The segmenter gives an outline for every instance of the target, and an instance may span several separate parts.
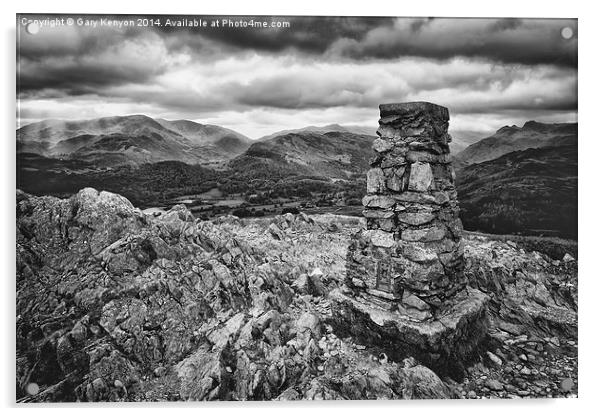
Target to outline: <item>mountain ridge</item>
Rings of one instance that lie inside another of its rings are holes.
[[[213,125],[205,125],[187,120],[174,120],[156,119],[143,115],[127,115],[76,121],[46,120],[26,125],[17,130],[17,152],[33,152],[44,156],[69,158],[78,157],[87,157],[91,152],[82,151],[82,148],[95,149],[92,159],[101,165],[112,165],[116,163],[135,164],[168,160],[176,160],[194,164],[229,159],[245,151],[252,142],[249,138],[233,130]],[[125,148],[117,148],[107,138],[118,138]],[[130,137],[129,143],[125,138]]]
[[[504,126],[499,129],[492,135],[472,144],[460,152],[455,155],[454,159],[457,167],[462,167],[495,159],[505,154],[515,151],[551,146],[560,146],[573,143],[577,141],[577,123],[543,123],[532,120],[526,122],[522,127],[514,126]]]
[[[366,135],[376,137],[377,126],[373,127],[369,126],[354,125],[344,126],[337,123],[332,123],[324,126],[319,126],[311,125],[299,128],[281,130],[261,137],[255,140],[258,141],[266,141],[279,136],[282,136],[289,133],[300,133],[311,132],[316,133],[339,132]]]
[[[577,213],[578,155],[576,141],[575,143],[559,146],[548,146],[515,151],[503,155],[495,159],[473,164],[456,171],[456,184],[461,210],[461,216],[465,229],[482,231],[490,233],[559,236],[573,239],[577,239]]]
[[[300,173],[319,175],[334,178],[347,179],[355,174],[362,173],[367,169],[369,159],[372,155],[371,147],[374,137],[346,132],[340,132],[332,131],[324,133],[304,131],[305,132],[290,132],[262,141],[256,141],[248,148],[246,152],[230,161],[229,166],[234,169],[245,169],[250,166],[257,166],[266,163],[272,167],[295,169]]]

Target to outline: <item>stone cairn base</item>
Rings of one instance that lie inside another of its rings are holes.
[[[487,297],[479,291],[467,288],[467,281],[464,275],[464,261],[461,223],[448,144],[451,140],[448,130],[449,113],[446,108],[426,102],[380,105],[381,120],[373,146],[375,154],[367,175],[367,194],[363,200],[367,228],[353,236],[348,251],[345,290],[334,295],[340,300],[339,318],[354,319],[360,327],[357,333],[382,329],[378,342],[395,339],[394,345],[410,350],[449,357],[469,352],[481,339],[485,332],[485,316]]]

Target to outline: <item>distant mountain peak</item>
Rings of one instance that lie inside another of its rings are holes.
[[[497,130],[496,133],[496,134],[501,133],[511,133],[520,130],[520,129],[518,126],[514,125],[510,126],[504,126]]]
[[[548,124],[539,122],[532,120],[525,122],[524,126],[523,124],[523,129],[536,130],[541,130],[542,128],[546,128],[550,126],[554,126],[554,124]]]
[[[229,165],[232,169],[243,172],[260,172],[267,176],[272,172],[287,172],[293,175],[303,175],[320,176],[326,178],[349,179],[357,175],[363,175],[369,166],[369,160],[372,155],[371,149],[373,138],[369,136],[345,131],[333,131],[329,129],[321,131],[308,129],[304,130],[284,131],[268,140],[256,140],[245,153],[231,160]]]
[[[323,134],[329,132],[350,133],[362,135],[375,136],[376,127],[356,125],[350,125],[344,126],[336,123],[332,123],[327,125],[321,126],[310,125],[302,128],[294,129],[282,130],[260,138],[256,141],[266,141],[276,137],[285,135],[289,133],[314,133]]]
[[[456,155],[456,160],[462,165],[466,165],[495,159],[507,153],[523,150],[530,148],[539,148],[549,146],[560,146],[568,144],[576,144],[577,138],[577,123],[544,123],[531,120],[524,123],[522,128],[515,125],[502,127],[493,135],[472,144]]]
[[[339,124],[335,123],[331,123],[333,124],[329,124],[323,127],[323,129],[335,129],[339,130],[340,129],[344,129],[344,127]]]

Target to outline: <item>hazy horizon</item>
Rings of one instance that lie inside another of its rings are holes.
[[[478,135],[479,140],[493,134],[502,127],[515,125],[521,127],[528,121],[534,121],[544,123],[577,123],[576,116],[575,119],[563,120],[553,120],[525,119],[524,121],[504,124],[497,127],[491,130],[465,130],[454,129],[450,121],[450,134],[453,138],[463,138],[456,136],[465,134]],[[335,122],[316,125],[293,126],[274,131],[270,131],[260,136],[250,136],[245,133],[243,129],[238,129],[225,125],[217,125],[235,131],[244,135],[248,138],[254,141],[281,131],[290,130],[297,130],[311,127],[322,128],[331,125],[339,125],[342,127],[349,127],[374,128],[374,135],[376,135],[376,131],[378,127],[378,121],[373,126],[367,125],[363,125],[352,123],[339,123]],[[156,119],[164,119],[168,121],[186,120],[205,125],[216,125],[212,123],[207,123],[202,120],[192,120],[180,118],[170,118],[154,117],[148,114],[136,113],[130,113],[132,114],[102,116],[93,118],[79,119],[75,118],[71,119],[64,118],[60,119],[55,118],[49,119],[42,119],[29,121],[20,126],[17,126],[17,129],[40,122],[49,121],[76,122],[88,121],[101,118],[140,116],[144,116]],[[475,137],[470,138],[475,140]]]

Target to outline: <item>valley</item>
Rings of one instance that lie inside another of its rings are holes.
[[[309,214],[335,213],[342,215],[362,216],[361,199],[365,192],[365,172],[369,169],[373,136],[366,134],[367,128],[332,125],[283,131],[254,141],[228,129],[185,121],[155,120],[141,115],[75,123],[43,122],[24,127],[17,132],[17,187],[31,194],[67,197],[88,186],[122,194],[136,206],[149,212],[162,212],[180,203],[199,219],[209,219],[224,215],[234,215],[241,218],[272,216],[303,211]],[[454,160],[462,220],[467,230],[501,234],[512,234],[577,238],[577,128],[575,124],[549,124],[528,122],[523,128],[504,126],[494,135],[470,145],[455,155]],[[170,156],[168,149],[180,149],[178,143],[185,143],[204,155],[198,158],[193,151],[180,158],[177,152]],[[207,149],[220,147],[219,156],[211,156]],[[150,152],[152,158],[139,156]]]

